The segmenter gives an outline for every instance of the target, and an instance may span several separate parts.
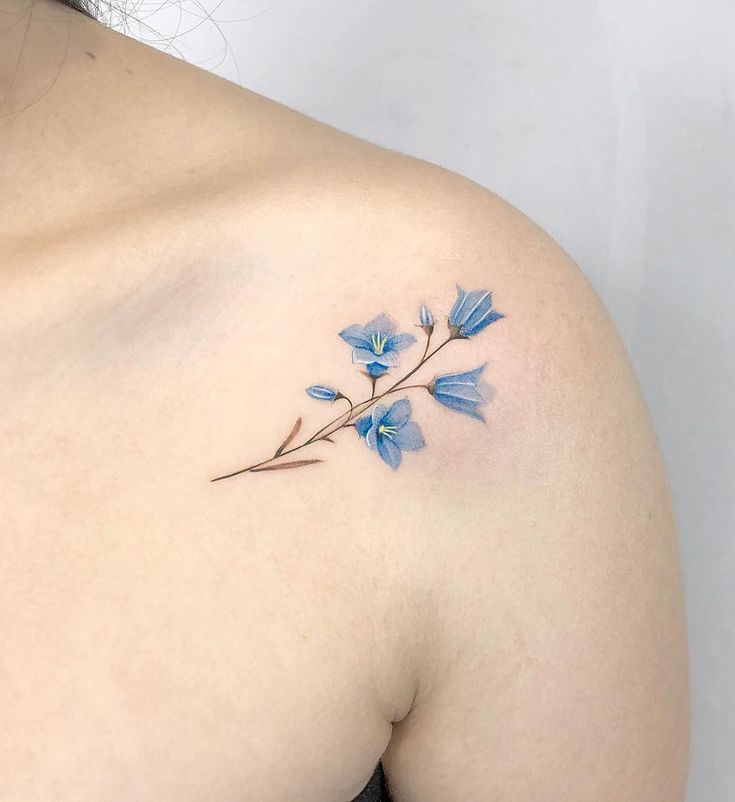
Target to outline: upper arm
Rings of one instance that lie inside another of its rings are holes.
[[[488,200],[472,204],[465,242],[454,240],[450,251],[463,254],[462,276],[475,286],[490,286],[506,318],[473,349],[487,363],[496,393],[483,428],[442,417],[431,472],[406,520],[422,588],[421,609],[413,620],[422,622],[416,695],[408,715],[396,724],[383,761],[395,802],[430,802],[448,799],[589,802],[674,802],[683,798],[686,771],[687,731],[686,651],[676,539],[663,468],[645,406],[619,340],[601,304],[565,254],[523,217]],[[488,233],[478,233],[484,215]]]

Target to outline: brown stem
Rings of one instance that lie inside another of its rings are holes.
[[[283,451],[276,457],[272,457],[250,466],[210,480],[210,482],[215,482],[248,472],[295,452],[307,446],[320,441],[342,429],[353,425],[354,419],[386,396],[394,392],[420,388],[427,385],[420,385],[403,386],[405,381],[415,374],[424,364],[446,345],[457,337],[450,336],[429,353],[429,341],[420,362],[403,377],[377,396],[374,394],[375,388],[375,380],[373,380],[373,395],[368,399],[355,405],[345,397],[350,405],[350,410],[342,414],[320,429],[302,444]],[[339,425],[335,425],[344,418]]]
[[[421,363],[422,363],[426,360],[430,345],[433,331],[432,332],[427,334],[427,339],[425,348],[424,352],[422,356]]]
[[[315,442],[318,437],[332,425],[336,421],[333,421],[328,424],[320,429],[303,444],[306,445],[312,442]],[[354,409],[354,406],[352,402],[347,396],[341,395],[342,399],[346,400],[350,407],[349,412],[345,413],[334,420],[338,420],[346,414],[348,416],[347,418],[348,422],[351,418],[352,413]]]

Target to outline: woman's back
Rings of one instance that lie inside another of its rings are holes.
[[[528,221],[485,190],[437,168],[380,150],[101,28],[44,0],[32,12],[19,69],[3,69],[9,114],[1,132],[1,281],[3,538],[0,577],[3,653],[0,695],[6,741],[0,755],[0,779],[8,802],[252,800],[349,801],[366,784],[382,754],[395,800],[546,799],[659,802],[681,799],[686,746],[685,662],[677,558],[663,473],[643,405],[611,327],[596,299],[564,254]],[[392,471],[353,426],[300,450],[299,457],[323,462],[209,481],[268,458],[301,418],[291,449],[347,410],[344,400],[321,402],[304,394],[309,385],[333,386],[356,403],[373,390],[340,332],[386,311],[418,341],[398,357],[404,373],[421,359],[420,302],[432,309],[443,338],[456,285],[493,290],[504,317],[471,338],[449,343],[415,379],[486,365],[496,395],[484,408],[487,425],[440,404],[425,391],[405,391],[427,444]],[[3,34],[17,56],[22,25]],[[11,19],[25,21],[21,5],[4,0]]]

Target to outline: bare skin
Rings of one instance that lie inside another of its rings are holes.
[[[613,327],[596,296],[571,260],[530,221],[486,190],[440,169],[369,145],[102,28],[51,3],[1,0],[0,97],[6,97],[0,139],[0,330],[1,616],[0,708],[3,722],[0,777],[4,802],[240,802],[346,802],[359,793],[382,755],[395,801],[679,802],[684,795],[688,728],[686,650],[677,546],[665,475],[645,405]],[[423,399],[413,401],[429,445],[392,473],[350,430],[311,448],[324,462],[288,472],[248,473],[212,484],[211,479],[268,457],[299,414],[312,433],[340,412],[307,398],[302,388],[321,380],[358,395],[366,388],[336,331],[385,311],[411,326],[419,302],[447,311],[457,282],[471,289],[489,286],[506,318],[454,352],[436,354],[436,370],[472,368],[484,361],[496,393],[484,425]]]

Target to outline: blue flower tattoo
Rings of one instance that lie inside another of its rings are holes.
[[[336,400],[340,394],[336,389],[323,385],[313,385],[305,389],[306,393],[311,397],[317,400],[322,400],[331,402]]]
[[[467,372],[441,375],[434,378],[427,387],[428,391],[438,402],[451,409],[468,415],[484,422],[485,418],[478,408],[489,400],[491,387],[479,377],[486,366],[484,365]]]
[[[468,338],[477,334],[489,325],[503,317],[501,313],[497,312],[493,307],[492,293],[488,290],[480,290],[468,293],[457,285],[457,297],[449,315],[449,326],[454,335],[463,338]]]
[[[410,334],[395,334],[396,328],[395,321],[387,315],[383,313],[363,326],[356,324],[351,325],[339,333],[340,337],[353,347],[352,356],[353,363],[364,365],[369,377],[377,378],[385,374],[389,369],[397,367],[399,363],[398,353],[407,349],[416,342],[416,338]]]
[[[400,467],[404,453],[423,449],[426,445],[420,426],[412,419],[412,404],[407,398],[387,399],[394,394],[423,389],[444,407],[484,422],[485,418],[480,408],[490,400],[492,388],[482,379],[485,364],[472,370],[436,375],[431,381],[410,385],[405,383],[424,366],[434,355],[451,342],[465,340],[475,336],[505,316],[494,308],[492,293],[488,290],[466,291],[458,286],[456,299],[447,317],[447,337],[432,349],[431,345],[436,327],[435,314],[424,304],[420,305],[416,324],[425,334],[425,347],[418,363],[379,392],[377,385],[391,371],[399,367],[399,354],[416,343],[416,337],[408,333],[398,333],[395,321],[383,312],[364,325],[353,324],[339,332],[339,336],[352,347],[352,362],[369,378],[371,391],[369,397],[355,403],[345,394],[331,385],[315,384],[305,388],[309,398],[331,404],[344,400],[348,408],[309,437],[293,446],[301,430],[303,419],[299,417],[286,438],[269,458],[210,480],[215,482],[242,474],[298,468],[322,462],[322,458],[287,458],[294,453],[321,442],[334,443],[333,437],[337,432],[353,428],[363,443],[394,471]]]
[[[382,405],[374,406],[370,415],[356,419],[355,427],[359,435],[364,438],[368,447],[376,452],[391,468],[396,469],[401,465],[402,451],[412,451],[420,449],[426,445],[419,426],[411,419],[411,404],[406,398],[395,402],[389,407]]]

